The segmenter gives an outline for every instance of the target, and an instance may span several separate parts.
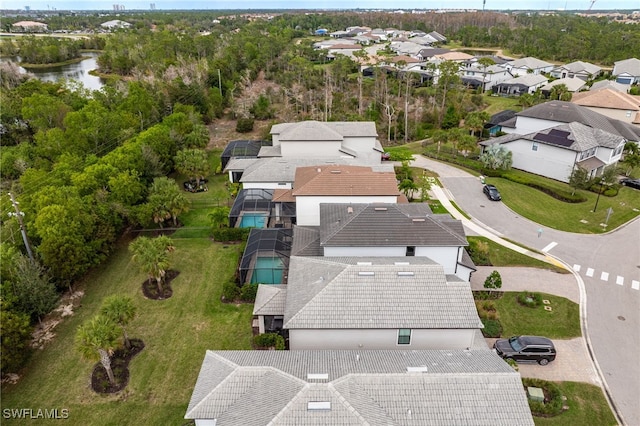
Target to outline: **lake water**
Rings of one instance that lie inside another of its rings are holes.
[[[80,62],[66,65],[47,68],[32,69],[28,71],[33,74],[37,78],[43,81],[47,81],[56,82],[63,79],[71,80],[72,79],[82,83],[84,87],[90,90],[100,90],[105,82],[99,77],[88,74],[90,71],[98,68],[96,60],[99,54],[95,52],[83,52],[81,56],[88,56],[88,58]],[[28,72],[24,68],[20,67],[21,72]],[[2,61],[8,60],[3,58]]]

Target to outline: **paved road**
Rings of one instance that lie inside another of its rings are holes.
[[[568,233],[541,226],[522,217],[509,209],[502,202],[491,202],[481,193],[482,184],[478,179],[455,168],[419,156],[411,165],[434,170],[456,204],[473,217],[474,221],[493,230],[499,235],[547,253],[561,260],[576,272],[576,279],[584,286],[583,315],[586,319],[588,338],[602,376],[616,406],[626,424],[633,425],[640,421],[640,364],[638,356],[640,345],[640,220],[636,220],[610,233],[601,235],[588,235]]]

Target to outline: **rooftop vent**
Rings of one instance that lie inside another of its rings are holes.
[[[385,207],[375,207],[374,210],[377,211],[387,211],[387,208]]]
[[[424,218],[413,218],[412,221],[415,222],[425,222],[426,219]]]
[[[376,274],[372,271],[359,271],[358,274],[360,276],[373,276]]]
[[[397,274],[399,276],[414,276],[414,272],[412,271],[398,271]]]
[[[410,373],[425,373],[428,371],[428,367],[426,366],[420,366],[414,367],[408,366],[407,368],[407,372]]]
[[[320,173],[322,171],[321,168],[317,168],[317,172]]]
[[[308,403],[308,411],[324,411],[331,410],[331,402],[329,401],[311,401],[309,402]]]
[[[410,264],[410,262],[398,261],[394,262],[394,265],[399,266],[411,265]]]
[[[357,262],[357,265],[362,266],[371,266],[372,264],[372,262],[366,262],[362,261],[364,262]]]
[[[350,206],[347,208],[347,212],[350,214],[354,213],[353,212],[353,208],[354,207]]]
[[[331,170],[331,172],[329,173],[335,174],[339,174],[342,172],[339,170]]]
[[[307,380],[328,380],[328,376],[329,377],[327,373],[308,373],[307,376]]]

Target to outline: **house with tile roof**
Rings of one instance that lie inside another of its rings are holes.
[[[637,126],[622,121],[616,120],[577,104],[564,101],[549,101],[531,107],[519,112],[513,117],[499,124],[504,133],[513,133],[524,135],[553,127],[562,124],[577,122],[596,129],[600,129],[604,131],[624,138],[628,141],[640,142],[640,132]]]
[[[554,64],[532,57],[523,57],[525,58],[516,59],[505,63],[503,66],[511,72],[515,76],[523,76],[529,74],[533,74],[537,75],[543,73],[549,73],[554,69]]]
[[[570,122],[523,135],[514,133],[480,142],[481,146],[486,147],[497,144],[504,146],[512,153],[512,167],[532,173],[548,177],[563,182],[568,182],[574,168],[579,167],[587,171],[590,178],[600,175],[606,167],[614,165],[620,160],[626,139],[622,136],[576,122]]]
[[[552,77],[560,79],[567,78],[578,78],[584,81],[591,80],[599,76],[602,72],[602,68],[596,65],[587,62],[579,61],[575,61],[570,63],[554,67],[550,74]]]
[[[538,74],[525,74],[502,81],[491,88],[494,93],[508,95],[516,95],[518,96],[526,93],[531,94],[535,93],[536,90],[548,83],[548,79],[544,75]],[[513,74],[513,69],[509,71]]]
[[[33,21],[19,21],[11,25],[11,31],[14,32],[30,33],[37,32],[44,32],[48,31],[48,26],[46,23]]]
[[[586,89],[587,87],[586,82],[579,78],[570,78],[561,78],[552,81],[546,84],[540,88],[541,92],[547,96],[552,91],[554,87],[563,84],[567,89],[569,93],[575,93]]]
[[[351,349],[463,349],[472,347],[482,325],[477,313],[469,283],[453,275],[445,274],[443,267],[427,257],[312,257],[290,256],[285,306],[283,314],[283,328],[288,334],[290,350]]]
[[[494,86],[500,83],[514,78],[514,76],[506,69],[497,64],[484,67],[476,62],[471,64],[460,71],[463,81],[477,80],[477,87],[482,87],[486,90],[492,90]]]
[[[519,374],[494,353],[485,349],[470,350],[424,351],[407,350],[403,351],[207,351],[185,414],[185,419],[194,420],[197,426],[254,425],[387,425],[392,424],[412,426],[435,424],[454,426],[481,424],[496,426],[533,426],[534,422]]]
[[[616,82],[623,84],[640,84],[640,59],[634,58],[630,58],[620,61],[614,62],[614,67],[612,71],[612,75],[616,78]]]
[[[297,224],[303,226],[318,226],[320,222],[320,205],[324,203],[375,203],[394,204],[400,202],[407,202],[406,197],[399,191],[395,173],[377,171],[370,167],[358,166],[324,165],[301,167],[296,167],[293,188],[274,190],[273,198],[285,202],[296,202]]]
[[[593,111],[614,119],[640,126],[640,96],[634,96],[623,92],[608,88],[599,89],[575,94],[572,98],[571,102],[575,104],[583,106]]]

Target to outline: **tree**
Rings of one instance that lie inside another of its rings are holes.
[[[500,289],[502,286],[502,280],[500,275],[498,271],[494,270],[486,279],[484,283],[484,288],[489,290],[490,296],[492,293],[493,289]]]
[[[420,201],[423,202],[428,199],[428,192],[431,188],[434,181],[432,177],[427,176],[426,172],[423,171],[422,175],[419,176],[416,180],[417,180],[416,184],[417,188],[420,192]]]
[[[229,207],[224,206],[220,206],[213,209],[211,213],[208,215],[211,221],[214,228],[223,228],[228,222],[228,218],[230,210]]]
[[[136,308],[131,298],[127,296],[117,295],[113,295],[106,298],[103,303],[100,313],[107,318],[122,328],[124,344],[128,350],[131,346],[125,327],[136,317]]]
[[[626,166],[625,176],[629,177],[634,168],[640,167],[640,149],[638,144],[634,142],[627,142],[624,147],[624,157],[621,162]]]
[[[25,256],[21,255],[16,263],[14,277],[12,285],[13,305],[15,309],[20,311],[34,319],[41,321],[42,316],[50,312],[56,304],[58,297],[55,287],[46,271],[41,265]]]
[[[174,165],[177,171],[188,176],[192,180],[196,181],[197,186],[199,186],[201,178],[208,174],[209,170],[209,165],[206,151],[199,149],[186,149],[178,151],[174,159]]]
[[[76,347],[83,357],[92,360],[99,360],[107,373],[110,383],[115,386],[115,378],[111,366],[111,356],[117,345],[119,334],[117,327],[112,321],[102,315],[98,315],[82,324],[77,330],[75,338]]]
[[[0,309],[0,369],[4,375],[9,372],[17,372],[26,360],[29,350],[29,343],[31,336],[31,332],[30,321],[28,315],[13,311],[1,306]],[[5,304],[0,300],[0,306]]]
[[[494,144],[487,147],[479,157],[479,161],[481,161],[485,167],[495,170],[500,169],[506,170],[510,168],[512,163],[512,153],[504,146],[498,144]]]
[[[177,226],[177,216],[189,210],[190,203],[187,197],[182,193],[174,180],[166,177],[160,177],[153,180],[148,198],[148,202],[151,207],[152,213],[153,221],[162,227],[164,221],[172,217],[174,226]]]
[[[553,86],[550,92],[549,99],[552,100],[571,101],[571,94],[565,84],[559,84],[554,86]]]
[[[170,253],[175,250],[172,240],[166,236],[160,236],[155,238],[139,237],[129,244],[129,249],[132,253],[132,260],[137,263],[144,272],[148,274],[149,279],[155,279],[160,294],[164,293],[163,283],[166,271],[170,266]]]
[[[572,171],[569,177],[569,185],[573,188],[572,195],[574,195],[577,189],[584,189],[588,186],[589,176],[587,170],[581,167],[577,166]]]
[[[271,107],[269,99],[265,96],[261,94],[248,111],[258,120],[265,120],[270,119],[274,117],[274,113]]]
[[[418,187],[413,180],[409,179],[403,179],[400,183],[398,187],[405,195],[409,200],[413,200],[413,194],[418,188]]]
[[[484,125],[490,118],[489,114],[484,111],[475,111],[470,113],[469,113],[465,119],[465,126],[472,130],[472,134],[474,137],[477,130],[480,134],[477,136],[482,136],[482,132]]]

